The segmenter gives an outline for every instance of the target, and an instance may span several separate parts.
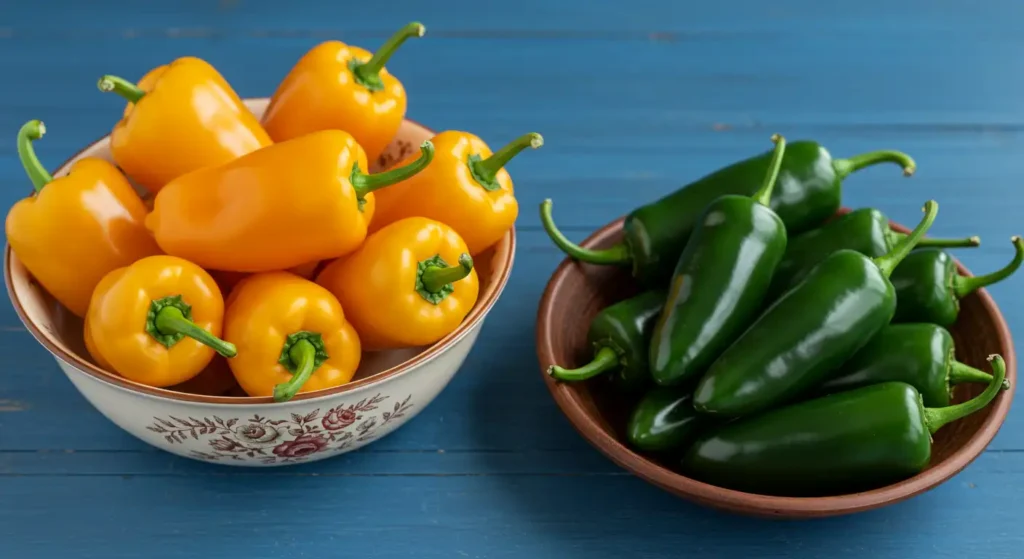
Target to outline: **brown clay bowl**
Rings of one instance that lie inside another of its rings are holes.
[[[940,485],[971,463],[994,438],[1009,411],[1016,384],[1016,364],[1011,335],[995,302],[984,289],[963,299],[958,322],[950,330],[956,344],[958,360],[988,371],[987,356],[996,352],[1004,358],[1011,387],[985,409],[944,427],[934,437],[931,463],[926,470],[904,481],[864,492],[821,497],[779,497],[742,492],[707,484],[673,471],[667,465],[634,450],[627,443],[624,426],[635,401],[624,401],[621,396],[609,393],[600,379],[579,383],[559,383],[543,372],[553,363],[574,368],[591,360],[586,336],[590,320],[604,307],[638,292],[627,269],[579,263],[566,258],[551,277],[539,305],[536,334],[539,362],[544,379],[558,406],[580,434],[615,463],[643,479],[675,495],[720,510],[761,517],[794,518],[833,516],[865,511],[900,502]],[[581,244],[588,248],[605,248],[622,239],[622,218],[597,230]],[[976,384],[957,385],[953,401],[962,401],[980,393],[984,386]],[[906,227],[893,224],[893,229],[907,233]],[[958,262],[960,274],[970,273]]]

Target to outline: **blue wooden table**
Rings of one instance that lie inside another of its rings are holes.
[[[575,434],[543,386],[534,351],[535,306],[550,274],[561,259],[538,225],[537,206],[547,196],[556,200],[559,222],[575,240],[642,203],[722,165],[766,148],[770,134],[819,139],[839,156],[888,147],[910,152],[920,167],[911,180],[889,165],[864,171],[846,181],[845,200],[852,207],[874,205],[904,224],[917,222],[922,202],[934,196],[942,205],[933,235],[981,235],[983,247],[957,253],[974,272],[998,268],[1010,258],[1009,236],[1024,232],[1024,34],[1024,3],[1012,0],[967,3],[941,0],[843,2],[735,0],[708,2],[577,0],[520,0],[488,6],[479,1],[295,2],[238,0],[161,2],[0,0],[0,127],[0,201],[6,209],[30,188],[15,154],[14,132],[28,118],[45,120],[49,133],[36,149],[51,168],[111,127],[123,102],[95,90],[95,81],[103,73],[137,76],[180,55],[199,55],[217,67],[244,97],[268,96],[298,57],[318,41],[335,38],[373,49],[407,20],[426,23],[428,37],[406,45],[389,66],[410,91],[409,116],[433,128],[471,129],[493,145],[536,129],[547,144],[510,165],[522,207],[517,267],[471,354],[449,387],[408,426],[363,450],[317,464],[256,472],[201,464],[148,448],[104,419],[74,389],[45,350],[26,331],[5,299],[0,314],[0,557],[194,558],[389,557],[679,557],[1021,557],[1024,534],[1016,517],[1024,510],[1024,415],[1015,409],[987,451],[958,477],[928,493],[897,506],[849,517],[807,522],[770,522],[717,513],[674,498],[617,468]],[[1024,309],[1018,300],[1022,278],[991,288],[1023,348]]]

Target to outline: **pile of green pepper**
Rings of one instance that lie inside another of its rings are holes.
[[[840,215],[842,180],[854,171],[879,162],[897,162],[909,177],[916,167],[911,156],[888,149],[836,160],[820,144],[804,141],[792,143],[775,134],[774,149],[716,171],[628,214],[621,244],[599,251],[574,245],[554,225],[550,199],[541,204],[541,220],[552,241],[573,259],[594,264],[626,266],[644,292],[606,307],[591,322],[589,336],[594,360],[574,369],[552,364],[547,373],[563,383],[605,379],[618,398],[633,409],[623,431],[628,444],[689,476],[719,486],[766,495],[803,496],[836,495],[879,487],[915,475],[927,467],[931,454],[931,434],[943,426],[987,406],[1008,383],[1001,356],[989,356],[991,374],[957,361],[949,328],[956,323],[960,299],[981,288],[1012,276],[1024,261],[1024,240],[1013,237],[1015,255],[1007,267],[979,277],[959,276],[947,248],[979,246],[979,238],[937,239],[924,237],[937,215],[938,203],[927,201],[922,220],[909,235],[892,231],[887,218],[875,208],[864,208]],[[978,397],[953,405],[952,385],[968,382],[988,385]]]

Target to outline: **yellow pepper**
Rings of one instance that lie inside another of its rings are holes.
[[[407,25],[390,38],[375,54],[337,41],[328,41],[315,46],[301,58],[276,89],[261,122],[275,142],[285,141],[314,131],[337,129],[350,133],[365,150],[370,161],[375,161],[394,138],[404,118],[407,106],[406,93],[401,83],[383,67],[398,47],[408,38],[425,34],[425,26],[415,22]]]
[[[351,135],[336,129],[313,133],[267,147],[220,166],[208,167],[175,179],[157,194],[152,211],[146,219],[146,225],[166,253],[181,257],[208,269],[238,272],[260,272],[282,270],[348,254],[363,242],[374,210],[374,191],[409,177],[426,167],[433,156],[433,145],[426,141],[421,147],[421,157],[407,166],[372,175],[362,172],[368,167],[365,153]]]
[[[164,255],[142,258],[129,266],[117,269],[104,276],[95,289],[86,315],[84,336],[88,350],[99,365],[128,379],[154,387],[173,386],[195,377],[211,362],[215,351],[226,357],[234,357],[237,348],[219,338],[224,312],[222,295],[212,277],[198,266],[180,258]]]
[[[428,217],[453,227],[464,239],[472,256],[479,254],[500,240],[513,225],[518,215],[518,205],[509,173],[503,167],[526,147],[537,148],[543,145],[543,138],[537,133],[525,134],[493,154],[480,138],[467,132],[444,131],[431,138],[436,150],[434,159],[426,169],[378,194],[376,211],[369,230],[373,232],[397,220],[414,216]]]
[[[241,388],[250,396],[273,396],[276,401],[287,401],[298,393],[325,389],[345,384],[351,380],[361,360],[361,348],[359,336],[345,318],[342,306],[330,292],[319,285],[289,272],[267,272],[246,277],[232,291],[228,299],[224,328],[225,338],[239,348],[238,356],[228,362]]]
[[[144,225],[147,209],[127,179],[109,162],[96,158],[84,158],[74,164],[68,175],[54,179],[41,164],[35,154],[31,142],[42,137],[46,129],[41,121],[33,120],[23,125],[18,134],[18,151],[23,165],[36,190],[36,194],[15,203],[8,213],[5,224],[6,235],[13,251],[29,272],[54,298],[76,316],[85,317],[93,289],[107,273],[144,257],[161,253],[160,249]]]
[[[207,62],[194,57],[182,57],[169,64],[154,68],[136,85],[116,76],[102,76],[98,85],[102,91],[115,92],[128,100],[123,119],[114,126],[111,135],[111,148],[113,159],[126,174],[154,194],[171,180],[201,167],[222,164],[271,144],[271,138],[221,74]]]
[[[369,236],[360,248],[348,256],[331,262],[318,276],[317,282],[332,292],[346,310],[346,315],[357,331],[366,350],[377,350],[426,345],[436,342],[457,328],[476,303],[479,289],[479,281],[465,243],[452,228],[442,223],[422,217],[413,217],[397,221]]]

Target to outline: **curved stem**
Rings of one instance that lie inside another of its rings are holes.
[[[222,356],[230,358],[237,354],[236,347],[232,344],[216,337],[206,330],[201,328],[184,315],[181,309],[175,306],[164,306],[156,315],[154,322],[156,330],[164,336],[183,336],[191,338],[213,349]]]
[[[514,157],[528,147],[536,149],[543,145],[543,137],[537,133],[527,133],[511,142],[487,158],[482,160],[478,154],[470,156],[468,164],[473,178],[487,190],[496,190],[501,187],[496,181],[497,172],[501,169]]]
[[[772,192],[780,170],[783,159],[786,146],[786,141],[780,134],[775,134],[770,138],[775,145],[766,175],[761,187],[752,195],[753,200],[764,206],[769,206]]]
[[[25,123],[20,129],[17,136],[17,150],[22,165],[37,192],[41,191],[44,186],[53,180],[52,175],[43,167],[34,150],[32,142],[41,138],[46,132],[44,124],[38,120],[32,120]]]
[[[993,379],[981,394],[972,399],[962,403],[940,408],[924,408],[923,413],[925,423],[929,430],[933,434],[950,422],[955,421],[982,409],[988,405],[1003,388],[1005,377],[1005,363],[1000,355],[990,355],[988,359],[993,369]]]
[[[139,88],[133,83],[117,76],[109,75],[104,75],[98,82],[98,88],[104,92],[113,92],[123,97],[131,103],[137,103],[141,98],[145,96],[145,92]]]
[[[607,249],[595,250],[583,248],[568,240],[558,229],[554,223],[551,211],[552,203],[551,199],[545,199],[540,206],[541,222],[549,237],[559,249],[574,259],[582,262],[605,265],[622,265],[630,263],[632,259],[628,246],[621,242]]]
[[[289,381],[274,386],[273,397],[275,401],[280,402],[289,400],[295,396],[312,375],[316,367],[316,348],[308,339],[301,339],[292,345],[288,352],[288,356],[295,370],[293,376]]]
[[[931,226],[938,212],[938,205],[936,201],[930,199],[924,206],[925,216],[912,232],[893,247],[888,253],[873,259],[884,276],[889,277],[897,265],[909,254]]]
[[[425,33],[425,26],[418,22],[413,22],[406,25],[390,37],[373,55],[365,64],[354,60],[350,67],[358,83],[373,91],[378,91],[384,89],[379,73],[397,49],[408,39],[412,37],[422,37]]]
[[[950,362],[950,366],[948,374],[948,380],[950,384],[955,384],[971,382],[984,383],[991,383],[993,379],[992,375],[955,360]]]
[[[420,147],[421,154],[419,158],[405,166],[392,169],[376,174],[364,174],[358,168],[358,163],[354,166],[350,177],[350,181],[357,195],[358,199],[362,200],[366,194],[379,189],[405,180],[415,175],[427,167],[432,160],[434,153],[434,147],[431,141],[427,140],[422,143]]]
[[[565,369],[556,365],[549,366],[547,373],[554,378],[561,381],[582,381],[591,378],[614,368],[620,364],[618,353],[613,349],[609,347],[601,347],[595,354],[591,362],[581,367],[574,369]]]
[[[957,239],[941,238],[923,238],[918,241],[915,248],[924,248],[928,247],[935,248],[958,248],[975,247],[980,246],[981,242],[980,237],[975,236]]]
[[[437,293],[441,291],[447,286],[463,279],[469,275],[473,268],[473,261],[469,254],[463,252],[458,259],[459,265],[447,267],[435,266],[428,266],[421,275],[421,280],[425,289],[429,292],[433,293]]]
[[[878,150],[843,159],[837,159],[833,161],[833,169],[841,180],[850,174],[866,167],[885,162],[898,164],[903,168],[904,176],[912,176],[916,169],[916,163],[910,156],[902,152],[891,150]]]
[[[1003,268],[994,272],[981,276],[967,277],[956,274],[953,279],[953,291],[955,296],[959,299],[979,289],[996,283],[1005,279],[1014,273],[1021,265],[1024,260],[1024,241],[1018,236],[1013,236],[1011,240],[1015,248],[1015,254],[1013,260]]]

